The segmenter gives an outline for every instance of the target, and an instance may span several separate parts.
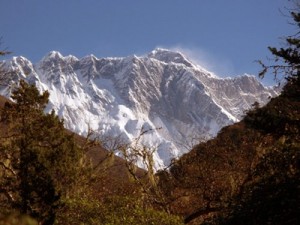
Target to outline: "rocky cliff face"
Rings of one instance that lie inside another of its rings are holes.
[[[245,75],[233,78],[222,79],[189,61],[183,54],[163,49],[157,49],[143,57],[131,56],[123,58],[97,58],[92,55],[79,59],[73,56],[63,56],[58,52],[51,52],[38,63],[34,65],[24,57],[15,57],[5,62],[5,67],[15,72],[10,81],[10,85],[1,88],[1,94],[9,97],[13,86],[17,83],[19,79],[24,79],[30,83],[34,84],[42,91],[48,90],[50,94],[50,101],[47,111],[54,110],[60,117],[65,119],[65,127],[80,134],[86,135],[89,127],[103,136],[119,136],[125,141],[131,141],[138,136],[141,130],[154,129],[143,136],[143,144],[158,147],[155,156],[157,168],[168,165],[171,158],[177,157],[187,151],[189,147],[203,139],[213,136],[223,127],[241,119],[245,110],[249,109],[255,101],[265,105],[269,98],[278,95],[274,89],[265,87],[253,76]]]

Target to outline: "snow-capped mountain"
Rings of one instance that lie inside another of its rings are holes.
[[[0,93],[9,97],[13,86],[20,79],[24,79],[30,83],[34,84],[42,91],[48,90],[50,94],[50,101],[47,110],[54,109],[57,114],[64,119],[66,128],[80,134],[85,135],[90,128],[103,136],[117,136],[125,141],[131,141],[139,135],[142,129],[154,129],[143,136],[143,144],[158,147],[154,156],[158,167],[168,165],[171,159],[184,153],[194,144],[204,138],[214,136],[223,127],[241,119],[245,110],[249,109],[255,101],[265,105],[269,98],[277,95],[275,89],[263,86],[254,76],[246,75],[233,78],[222,79],[194,64],[179,52],[175,52],[163,49],[156,49],[147,55],[139,57],[135,56],[120,58],[97,58],[92,55],[79,59],[73,56],[63,56],[58,52],[51,52],[35,65],[23,57],[16,57],[4,62],[7,69],[15,71],[10,81],[10,85],[2,88]]]

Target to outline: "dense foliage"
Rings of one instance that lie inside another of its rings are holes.
[[[63,126],[63,122],[53,112],[49,114],[44,114],[44,110],[48,102],[49,95],[47,91],[40,95],[38,90],[33,86],[21,81],[20,87],[12,93],[12,98],[15,103],[7,102],[1,112],[1,120],[3,128],[3,133],[0,147],[1,161],[1,192],[2,196],[1,212],[10,211],[14,208],[21,213],[29,215],[35,218],[43,224],[53,224],[55,220],[56,212],[63,204],[62,200],[68,196],[79,181],[84,170],[84,156],[82,151],[74,142],[72,135],[68,135]]]

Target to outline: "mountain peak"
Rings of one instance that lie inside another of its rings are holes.
[[[57,51],[51,51],[45,56],[48,58],[63,58],[63,57],[61,53]]]
[[[44,56],[40,62],[43,64],[43,63],[53,61],[59,61],[63,59],[64,58],[60,52],[56,51],[51,51],[45,56]]]
[[[10,60],[11,62],[16,64],[17,63],[24,62],[31,63],[28,59],[22,56],[16,56],[14,57]]]
[[[174,51],[166,49],[160,48],[156,48],[148,54],[148,57],[153,58],[166,63],[174,63],[183,64],[189,67],[193,67],[193,65],[182,53],[178,51]]]

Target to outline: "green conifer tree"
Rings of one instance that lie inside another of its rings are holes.
[[[0,146],[0,200],[6,204],[0,204],[0,211],[15,210],[20,213],[29,215],[36,219],[40,224],[54,224],[56,213],[62,205],[62,200],[69,196],[76,187],[77,189],[85,164],[83,150],[75,144],[72,135],[67,134],[63,126],[63,121],[58,118],[53,111],[49,114],[45,114],[44,110],[48,102],[49,92],[40,93],[35,86],[27,84],[25,81],[21,81],[19,87],[12,94],[13,103],[7,102],[1,112],[1,122],[5,129]]]
[[[299,82],[300,76],[300,33],[298,32],[295,34],[289,36],[285,38],[286,46],[279,48],[272,47],[268,47],[268,48],[274,57],[274,65],[267,65],[261,61],[258,61],[262,67],[262,71],[258,74],[262,79],[268,71],[271,70],[277,80],[279,75],[283,77],[288,81],[293,82]],[[293,18],[293,23],[298,30],[300,29],[300,4],[296,4],[296,9],[290,13],[292,20]]]

